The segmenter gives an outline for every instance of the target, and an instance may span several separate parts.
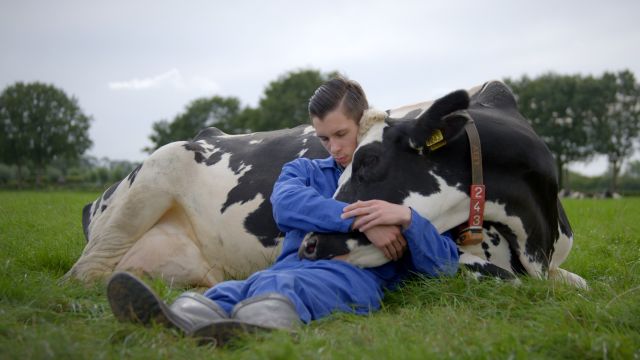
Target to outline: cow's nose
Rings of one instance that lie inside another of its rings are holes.
[[[316,257],[317,241],[318,243],[317,237],[313,234],[308,234],[303,241],[300,247],[298,255],[300,259],[306,258],[307,259],[315,259]]]
[[[311,236],[313,237],[310,237],[305,245],[305,253],[308,255],[315,255],[317,243],[317,239],[315,236]]]

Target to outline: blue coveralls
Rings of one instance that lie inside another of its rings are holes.
[[[451,275],[457,271],[458,257],[457,248],[449,236],[439,234],[430,222],[412,210],[411,225],[403,232],[408,244],[408,252],[398,261],[392,261],[375,268],[360,268],[339,260],[301,260],[296,253],[306,232],[348,232],[353,220],[339,218],[347,204],[333,199],[342,170],[330,156],[326,159],[314,160],[300,158],[286,164],[275,184],[271,199],[275,221],[280,229],[286,233],[281,254],[272,267],[255,273],[245,280],[221,282],[204,293],[230,313],[234,305],[245,299],[269,292],[275,292],[286,296],[294,303],[302,321],[306,323],[323,317],[335,311],[353,312],[363,314],[379,309],[384,288],[392,288],[411,272],[423,273],[430,276]]]

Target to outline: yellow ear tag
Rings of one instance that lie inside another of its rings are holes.
[[[437,128],[426,142],[426,146],[432,151],[433,151],[445,145],[447,143],[446,142],[442,133],[441,130],[438,129]]]

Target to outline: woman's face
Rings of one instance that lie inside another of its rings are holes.
[[[350,164],[352,160],[354,152],[357,146],[357,136],[359,127],[355,120],[348,118],[343,112],[341,107],[330,112],[322,119],[315,117],[312,118],[313,125],[316,131],[316,135],[320,140],[325,149],[327,150],[337,163],[344,167]]]

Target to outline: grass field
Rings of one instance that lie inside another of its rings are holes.
[[[579,291],[568,286],[527,278],[520,287],[493,281],[477,282],[460,275],[451,279],[414,279],[396,292],[387,294],[381,311],[368,316],[338,314],[304,327],[295,337],[277,332],[240,339],[226,348],[198,347],[193,340],[180,336],[176,331],[159,328],[148,329],[134,325],[118,323],[111,313],[104,295],[104,283],[86,287],[76,283],[59,284],[58,280],[71,266],[82,251],[84,243],[80,222],[81,206],[97,197],[92,193],[56,192],[0,192],[0,359],[59,358],[63,359],[160,358],[245,358],[250,359],[313,358],[342,359],[377,358],[528,359],[550,358],[583,359],[640,359],[640,199],[565,201],[565,206],[575,232],[575,241],[572,253],[563,267],[586,278],[591,287],[591,291]],[[150,284],[164,297],[173,298],[183,291],[156,281]]]

